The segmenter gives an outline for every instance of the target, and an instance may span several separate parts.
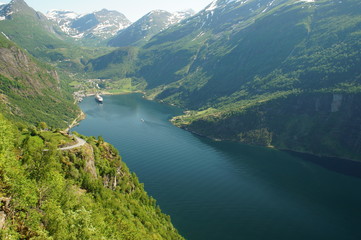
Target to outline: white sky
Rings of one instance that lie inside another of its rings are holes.
[[[38,11],[45,13],[50,10],[55,9],[71,10],[80,13],[87,13],[100,10],[104,8],[111,10],[116,10],[122,13],[133,22],[152,10],[160,9],[172,12],[191,8],[197,12],[207,6],[213,0],[25,0],[28,5]],[[1,0],[1,2],[7,3],[11,0]]]

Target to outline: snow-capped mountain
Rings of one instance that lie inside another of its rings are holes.
[[[81,15],[72,11],[66,10],[52,10],[47,13],[47,17],[51,20],[57,23],[64,32],[68,35],[74,38],[78,39],[87,38],[91,38],[106,39],[113,36],[120,30],[128,27],[131,23],[123,14],[116,11],[112,11],[105,9],[103,10],[87,14]]]
[[[210,30],[214,32],[235,31],[240,28],[242,28],[254,22],[257,18],[263,14],[266,14],[278,6],[287,2],[290,3],[296,3],[301,0],[231,0],[215,0],[198,13],[186,21],[182,22],[182,26],[187,26],[194,29],[192,32],[194,33],[199,30],[203,32]],[[303,0],[301,1],[311,1],[309,0]]]
[[[26,3],[22,0],[12,0],[11,2],[7,4],[3,3],[0,4],[0,20],[11,19],[13,15],[19,12],[24,12],[29,13],[29,9],[30,9]]]
[[[192,16],[196,13],[195,12],[193,9],[189,9],[182,11],[178,11],[172,14],[172,16],[167,20],[169,20],[169,24],[168,26],[178,23],[183,20]]]
[[[3,20],[5,20],[8,15],[8,10],[6,8],[7,5],[3,3],[1,3],[0,6],[0,21]]]
[[[74,36],[72,37],[79,35],[79,33],[77,30],[70,27],[72,22],[80,16],[80,15],[72,11],[66,10],[52,10],[48,12],[46,16],[51,20],[55,22],[56,22],[63,32],[70,36]]]
[[[110,40],[108,44],[111,46],[123,46],[136,45],[146,41],[156,34],[170,27],[170,26],[180,22],[185,19],[190,17],[195,14],[193,10],[180,11],[175,13],[171,13],[163,10],[153,10],[131,25],[127,28],[119,32],[114,38]]]

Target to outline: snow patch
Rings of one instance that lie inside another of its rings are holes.
[[[80,34],[72,36],[72,37],[76,39],[80,39],[84,37],[84,33],[80,33]]]
[[[73,19],[71,20],[78,18],[80,15],[70,10],[58,10],[55,9],[48,11],[46,15],[49,19],[53,20],[62,19]]]
[[[218,1],[215,1],[211,3],[205,10],[206,11],[212,11],[216,9],[218,7],[217,2]]]
[[[244,4],[251,0],[216,0],[214,1],[203,10],[207,12],[209,11],[213,11],[218,8],[222,8],[226,7],[228,4],[237,3]]]
[[[118,31],[123,29],[127,27],[131,24],[127,19],[120,14],[115,11],[109,11],[105,9],[91,13],[90,14],[95,14],[95,15],[99,22],[97,25],[84,31],[80,31],[77,29],[72,27],[73,22],[89,14],[89,13],[83,14],[79,14],[70,10],[59,10],[55,9],[50,11],[46,14],[47,18],[52,21],[57,23],[63,32],[69,36],[78,40],[87,36],[90,34],[97,36],[104,39],[108,37],[114,36]],[[83,24],[88,24],[93,23],[94,19],[89,19]]]
[[[270,7],[272,6],[275,1],[276,0],[274,0],[268,3],[266,8],[262,11],[262,13],[266,12],[269,8]]]
[[[172,14],[168,19],[167,27],[168,26],[178,23],[187,18],[192,16],[194,14],[193,11],[189,10],[185,10],[187,11],[180,11],[173,13]]]

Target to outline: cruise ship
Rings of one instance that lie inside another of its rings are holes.
[[[103,103],[103,98],[98,94],[95,95],[95,100],[100,103]]]

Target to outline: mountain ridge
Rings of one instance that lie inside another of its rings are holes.
[[[103,9],[92,13],[82,14],[78,14],[72,11],[68,10],[52,10],[47,13],[47,17],[51,20],[58,24],[64,33],[73,38],[79,40],[84,39],[82,38],[89,39],[96,38],[100,41],[109,38],[113,36],[120,30],[128,27],[131,23],[125,16],[125,15],[117,11],[111,10]]]
[[[120,47],[136,45],[141,45],[145,42],[149,41],[150,38],[173,25],[178,23],[183,20],[193,15],[195,11],[191,10],[181,11],[173,13],[168,12],[163,10],[153,10],[148,13],[128,27],[121,31],[113,38],[109,40],[108,45],[115,47]]]

